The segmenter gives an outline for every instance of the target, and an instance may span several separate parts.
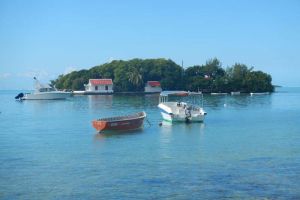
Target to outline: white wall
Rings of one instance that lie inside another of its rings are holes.
[[[105,90],[105,85],[98,85],[98,90],[95,90],[95,85],[88,84],[86,90],[86,91],[93,92],[106,92],[110,93],[113,92],[113,85],[106,85],[108,86],[108,90]]]

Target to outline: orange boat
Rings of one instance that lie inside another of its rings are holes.
[[[114,117],[98,119],[99,120],[94,120],[92,123],[94,128],[98,131],[120,131],[133,130],[141,128],[143,126],[143,122],[146,116],[146,113],[144,112],[139,112],[137,113],[125,116]]]

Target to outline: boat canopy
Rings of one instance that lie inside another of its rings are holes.
[[[160,96],[166,96],[164,97],[171,96],[183,96],[196,95],[200,95],[203,93],[201,92],[197,92],[181,91],[164,91],[160,93]]]
[[[200,97],[202,106],[203,108],[203,96],[202,92],[198,92],[182,91],[164,91],[160,93],[159,99],[159,103],[164,103],[169,101],[169,96],[182,97],[180,98],[184,97],[191,96],[193,100],[193,104],[196,104],[196,102]]]

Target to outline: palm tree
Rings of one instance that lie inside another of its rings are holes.
[[[138,88],[140,86],[143,84],[143,78],[141,74],[138,70],[137,68],[131,68],[127,74],[129,82],[133,84],[134,86]]]

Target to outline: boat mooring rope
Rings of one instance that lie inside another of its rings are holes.
[[[152,125],[146,116],[146,120],[150,127],[152,126]]]

